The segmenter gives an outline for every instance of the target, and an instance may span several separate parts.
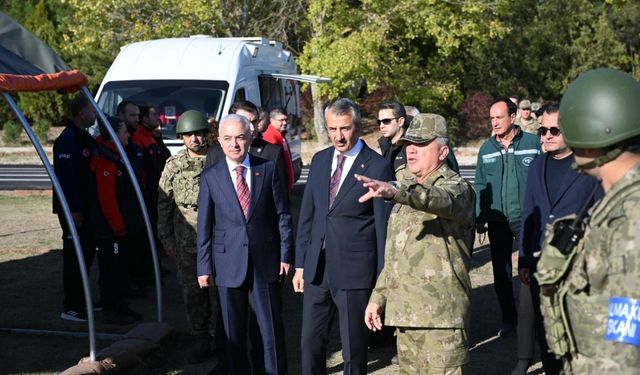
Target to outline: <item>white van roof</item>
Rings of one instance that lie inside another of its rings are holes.
[[[178,38],[162,39],[138,42],[123,46],[118,56],[105,76],[104,82],[132,80],[159,80],[166,79],[181,80],[222,80],[227,81],[235,76],[241,66],[245,69],[250,66],[255,66],[256,71],[265,69],[263,73],[285,73],[294,74],[298,72],[291,53],[283,49],[281,44],[264,38],[216,38],[209,36],[199,35],[186,38]]]

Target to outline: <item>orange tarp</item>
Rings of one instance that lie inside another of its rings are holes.
[[[84,74],[77,70],[69,70],[50,74],[28,75],[0,74],[0,92],[28,92],[62,90],[65,92],[73,92],[88,84],[88,79]]]

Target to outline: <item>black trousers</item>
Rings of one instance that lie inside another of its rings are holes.
[[[63,270],[64,310],[85,311],[86,307],[81,276],[78,259],[76,255],[73,239],[65,218],[63,214],[58,214],[58,218],[62,229],[63,249]],[[91,267],[96,251],[96,247],[91,230],[91,226],[86,217],[82,226],[76,226],[87,272]]]
[[[144,226],[141,230],[131,233],[128,237],[128,250],[126,268],[129,281],[138,285],[153,284],[153,265],[152,256],[150,250],[150,246],[146,229]]]
[[[98,242],[99,253],[98,251],[99,258],[100,278],[99,283],[102,302],[105,310],[116,311],[128,306],[126,296],[128,285],[128,279],[126,270],[128,254],[130,242],[126,237],[121,237],[108,240],[102,240]]]
[[[514,248],[514,241],[519,242],[520,228],[520,222],[488,222],[488,232],[494,280],[494,287],[500,306],[502,314],[502,323],[517,325],[517,313],[513,289],[512,278],[512,271],[513,267],[511,258]]]
[[[329,337],[330,326],[336,312],[338,313],[342,352],[344,363],[344,374],[367,374],[367,348],[369,332],[364,322],[364,314],[372,289],[345,290],[332,287],[324,266],[324,254],[322,254],[318,266],[318,275],[322,275],[321,280],[305,281],[303,300],[303,317],[301,337],[301,352],[302,374],[323,375],[327,373],[326,365],[327,353],[326,349]]]
[[[240,375],[257,374],[265,374],[272,375],[288,373],[284,329],[282,318],[282,310],[281,287],[278,282],[268,283],[260,280],[250,258],[246,280],[239,288],[230,288],[217,286],[220,300],[220,310],[223,318],[225,335],[227,339],[226,350],[230,374]],[[247,341],[249,330],[252,347],[252,355],[251,362],[254,368],[250,369],[248,355]],[[250,314],[254,316],[250,323]]]

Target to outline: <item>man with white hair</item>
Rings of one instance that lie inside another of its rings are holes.
[[[288,273],[293,259],[291,214],[275,163],[248,154],[251,141],[251,130],[249,120],[237,114],[230,114],[222,119],[219,126],[219,141],[226,158],[205,169],[201,177],[198,204],[197,230],[198,256],[197,274],[200,287],[212,287],[214,274],[220,300],[220,304],[227,341],[226,349],[230,374],[251,374],[247,352],[247,327],[249,308],[253,308],[257,321],[264,350],[264,359],[252,358],[253,373],[283,374],[287,372],[286,353],[282,318],[281,279]]]

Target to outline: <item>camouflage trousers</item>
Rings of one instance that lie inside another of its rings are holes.
[[[440,329],[418,328],[399,327],[397,331],[397,345],[400,374],[426,374],[461,375],[465,373],[463,367],[468,361],[468,337],[465,329]]]
[[[199,335],[208,333],[213,337],[215,334],[216,322],[218,311],[217,288],[213,287],[205,288],[200,288],[197,279],[197,255],[194,248],[189,249],[177,248],[176,255],[176,259],[178,274],[178,281],[181,287],[183,299],[185,305],[190,334],[195,335]]]
[[[572,355],[571,361],[564,361],[564,367],[563,374],[569,375],[570,374],[619,374],[623,375],[630,374],[640,374],[640,368],[634,368],[624,367],[624,365],[614,360],[606,358],[592,358],[579,354]]]

